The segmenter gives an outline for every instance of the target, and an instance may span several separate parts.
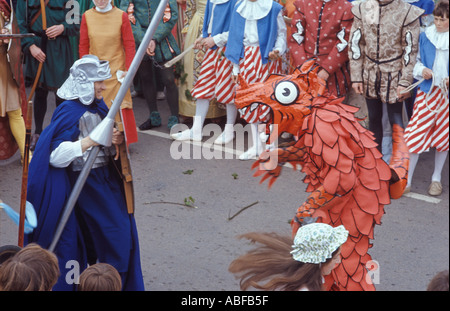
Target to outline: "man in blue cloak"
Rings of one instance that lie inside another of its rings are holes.
[[[51,244],[64,207],[68,198],[92,147],[99,145],[88,136],[107,114],[108,110],[101,95],[105,87],[103,81],[111,77],[108,61],[100,61],[96,56],[86,55],[71,67],[69,77],[57,92],[58,96],[66,100],[55,109],[51,122],[41,135],[30,163],[28,181],[27,199],[36,209],[38,225],[34,231],[26,236],[27,243],[36,242],[46,249]],[[134,215],[128,213],[121,178],[118,173],[120,164],[115,154],[115,146],[123,142],[123,134],[114,129],[111,147],[101,147],[71,215],[54,251],[58,258],[61,274],[59,279],[53,290],[76,290],[77,273],[81,273],[88,263],[101,262],[109,263],[117,269],[122,278],[123,290],[144,290],[140,259],[138,235]]]

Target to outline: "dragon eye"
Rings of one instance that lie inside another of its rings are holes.
[[[288,105],[292,104],[297,100],[299,93],[298,87],[293,82],[289,81],[282,81],[275,86],[275,90],[274,92],[275,98],[280,104],[284,105]]]

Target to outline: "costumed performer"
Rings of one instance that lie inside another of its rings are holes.
[[[229,32],[229,36],[225,56],[233,63],[233,79],[237,82],[238,75],[248,84],[263,81],[271,74],[280,73],[281,69],[279,65],[278,58],[286,52],[286,34],[287,28],[283,17],[282,6],[273,0],[244,0],[236,4],[235,9],[231,17],[231,22]],[[250,117],[251,133],[253,144],[250,148],[239,156],[239,159],[244,160],[254,159],[263,152],[265,148],[263,145],[258,128],[259,121],[253,121]],[[246,114],[257,114],[249,108]]]
[[[435,0],[404,0],[404,1],[420,8],[425,11],[419,19],[421,32],[422,32],[429,26],[433,24],[433,12],[435,5]],[[411,118],[416,95],[417,95],[417,89],[411,90],[411,97],[408,97],[404,102],[405,108],[407,115],[408,120]],[[418,82],[415,79],[414,82]]]
[[[144,57],[138,70],[139,82],[145,99],[149,109],[149,118],[138,127],[142,131],[161,126],[161,117],[157,105],[157,88],[155,79],[159,79],[159,82],[165,87],[166,93],[166,100],[169,107],[170,113],[167,124],[169,130],[178,123],[179,105],[178,87],[175,81],[174,68],[165,68],[163,64],[180,54],[180,49],[172,32],[178,20],[178,6],[176,0],[169,0],[164,12],[163,17],[156,30],[152,39],[147,48],[147,53]],[[161,0],[121,0],[120,9],[128,13],[128,17],[130,21],[135,41],[136,49],[138,49],[153,16]]]
[[[172,134],[172,138],[176,140],[188,140],[201,141],[204,122],[210,108],[210,102],[214,99],[226,105],[227,119],[224,131],[216,138],[215,143],[220,144],[224,144],[229,142],[234,139],[234,124],[236,120],[237,110],[234,104],[234,84],[232,78],[232,67],[230,62],[224,55],[228,39],[230,23],[230,16],[233,11],[237,0],[208,0],[206,4],[205,14],[203,24],[202,37],[195,40],[195,48],[207,50],[202,62],[199,76],[190,94],[196,99],[196,111],[192,128],[179,133]]]
[[[349,35],[353,20],[352,8],[352,4],[345,0],[296,0],[294,4],[296,8],[291,23],[293,33],[288,42],[293,61],[295,67],[301,66],[307,60],[314,58],[321,68],[317,75],[322,79],[326,81],[329,93],[338,97],[345,96],[351,87],[350,78],[348,68],[348,50],[347,50]]]
[[[108,61],[99,61],[96,56],[87,55],[75,62],[70,71],[70,75],[58,91],[58,95],[65,100],[55,111],[50,124],[42,133],[30,165],[29,171],[27,200],[35,207],[38,220],[38,225],[32,233],[26,236],[27,242],[35,242],[47,249],[51,243],[62,211],[92,147],[98,145],[88,136],[107,114],[108,108],[102,98],[102,93],[105,89],[104,81],[111,77]],[[79,264],[81,273],[86,266],[86,245],[93,245],[98,262],[109,263],[118,270],[122,278],[123,290],[144,290],[140,260],[138,235],[134,215],[128,213],[122,186],[122,181],[117,171],[118,161],[114,160],[115,147],[101,147],[71,215],[63,231],[60,239],[54,251],[58,257],[61,275],[53,290],[75,290],[75,284],[66,283],[66,276],[71,268],[70,262],[74,260]],[[123,142],[123,133],[114,129],[112,144],[117,146]]]
[[[79,52],[80,58],[88,54],[95,55],[100,59],[109,61],[112,77],[105,81],[106,89],[103,94],[105,104],[110,107],[119,90],[121,83],[127,72],[135,55],[135,44],[130,22],[127,14],[113,5],[111,0],[93,0],[94,7],[84,13],[82,19],[80,27],[80,37]],[[135,118],[134,116],[132,99],[130,90],[128,90],[121,105],[120,114],[117,115],[116,122],[123,122],[126,131],[124,131],[127,145],[138,141]]]
[[[2,143],[0,149],[0,159],[7,159],[13,155],[19,146],[22,162],[24,157],[26,128],[22,113],[22,108],[26,108],[26,97],[22,71],[20,40],[16,39],[12,40],[0,40],[0,133]],[[9,34],[18,31],[16,19],[9,0],[0,0],[0,33],[5,34]],[[15,139],[17,146],[13,143]]]
[[[383,112],[383,104],[386,104],[390,125],[398,124],[403,132],[404,127],[402,117],[403,101],[408,95],[402,92],[412,84],[413,78],[413,70],[417,54],[420,28],[419,23],[419,18],[422,14],[423,10],[404,2],[403,0],[368,0],[354,5],[352,9],[354,20],[351,31],[348,51],[350,63],[350,70],[352,86],[356,93],[364,95],[368,109],[369,125],[369,130],[374,133],[378,149],[382,153],[383,124],[382,120]]]
[[[196,101],[191,92],[199,77],[204,57],[208,49],[201,47],[199,48],[195,48],[188,52],[184,57],[182,66],[185,79],[180,79],[179,94],[179,112],[180,116],[193,118],[196,114]],[[183,30],[185,34],[184,48],[191,46],[198,37],[202,35],[203,29],[205,10],[207,4],[207,0],[190,0],[186,2],[185,19],[185,26]],[[222,117],[226,114],[226,110],[219,106],[221,104],[212,98],[206,118],[211,119]]]
[[[410,159],[408,181],[405,192],[410,192],[413,174],[420,154],[427,151],[431,148],[436,148],[434,170],[428,190],[428,194],[435,196],[442,194],[441,174],[449,149],[449,102],[448,98],[449,74],[449,0],[441,0],[437,4],[433,13],[434,17],[434,24],[428,27],[420,36],[419,51],[414,69],[414,76],[417,81],[424,79],[419,85],[412,117],[405,130],[405,138],[410,154]]]
[[[229,271],[235,274],[240,280],[240,290],[246,290],[251,287],[263,290],[308,291],[319,291],[324,290],[324,276],[329,275],[336,265],[340,264],[340,253],[341,245],[347,240],[349,232],[342,225],[335,227],[322,223],[313,223],[300,227],[293,240],[291,236],[283,236],[273,233],[249,233],[239,236],[253,242],[257,242],[262,245],[239,257],[230,264]]]
[[[29,0],[17,2],[17,17],[20,33],[34,33],[36,37],[29,37],[21,39],[22,50],[24,54],[25,72],[25,82],[33,84],[38,71],[39,64],[42,63],[42,72],[40,75],[34,96],[33,104],[34,124],[35,129],[30,142],[30,150],[34,151],[38,139],[43,129],[43,124],[47,109],[47,99],[49,91],[56,91],[68,77],[70,68],[73,63],[73,55],[69,38],[71,36],[75,36],[79,31],[79,24],[75,23],[68,23],[65,16],[70,16],[71,5],[69,0],[65,1],[59,0],[48,0],[44,2],[45,10],[45,22],[43,19],[40,0]],[[55,95],[55,102],[56,106],[60,105],[64,100]],[[44,24],[47,28],[43,29]]]
[[[338,97],[345,97],[344,103],[360,108],[358,112],[355,116],[359,118],[362,125],[367,127],[367,111],[365,99],[362,95],[355,93],[351,86],[350,78],[348,52],[348,44],[349,36],[353,21],[352,4],[345,0],[315,0],[311,1],[301,0],[294,1],[295,9],[291,23],[292,34],[288,40],[290,52],[292,54],[293,62],[295,68],[302,65],[307,60],[314,58],[321,68],[318,74],[320,78],[326,81],[329,93]]]

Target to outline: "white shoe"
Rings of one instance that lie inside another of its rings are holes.
[[[232,141],[234,138],[235,137],[234,130],[233,126],[227,126],[226,124],[224,131],[218,136],[214,142],[214,144],[219,144],[217,145],[226,144]]]
[[[198,142],[202,140],[202,135],[200,134],[195,135],[191,129],[181,132],[172,134],[171,135],[172,139],[179,141],[185,141],[187,140],[198,141]]]
[[[253,146],[239,156],[239,159],[244,161],[247,160],[257,159],[261,153],[261,152],[258,147],[257,149],[255,146]]]

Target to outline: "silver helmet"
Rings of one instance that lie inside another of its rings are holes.
[[[70,69],[70,74],[68,78],[64,83],[57,91],[57,95],[61,98],[67,100],[79,99],[84,105],[89,105],[93,102],[95,95],[94,82],[104,81],[111,77],[110,67],[108,61],[100,60],[94,55],[85,55],[80,59],[74,62],[74,63]]]

